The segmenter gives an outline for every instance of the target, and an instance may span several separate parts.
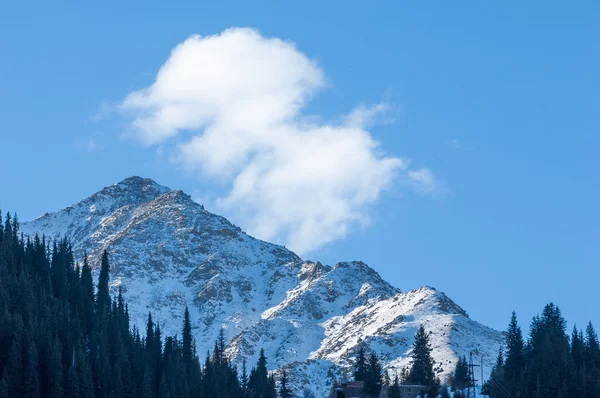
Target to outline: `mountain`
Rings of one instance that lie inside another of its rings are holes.
[[[260,347],[265,349],[271,369],[289,368],[291,381],[298,389],[308,384],[318,396],[326,396],[333,377],[345,377],[356,349],[362,343],[382,354],[386,367],[394,372],[409,364],[408,355],[416,329],[423,323],[429,332],[440,377],[445,378],[453,369],[459,355],[467,355],[472,351],[488,373],[504,340],[502,334],[471,320],[466,312],[443,293],[427,287],[404,293],[382,279],[377,272],[362,262],[342,262],[332,266],[306,261],[284,247],[253,238],[224,218],[209,212],[183,192],[169,189],[149,179],[130,177],[62,210],[22,224],[22,232],[29,235],[37,233],[51,237],[66,236],[71,240],[76,259],[81,259],[87,253],[92,267],[98,267],[102,250],[108,250],[113,268],[111,272],[111,289],[121,286],[129,303],[132,320],[142,329],[149,310],[167,334],[180,333],[181,319],[185,306],[189,306],[199,353],[211,348],[220,328],[224,328],[229,341],[228,354],[233,361],[255,363]]]

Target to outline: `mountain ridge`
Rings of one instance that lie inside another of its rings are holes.
[[[102,250],[108,250],[113,265],[111,288],[122,287],[129,302],[132,320],[141,327],[149,310],[167,334],[177,334],[184,308],[190,306],[193,329],[200,351],[210,348],[220,328],[224,328],[229,344],[227,353],[234,362],[256,360],[259,348],[265,348],[272,370],[290,368],[292,382],[299,387],[306,380],[321,379],[311,387],[318,396],[325,396],[332,376],[345,377],[356,347],[364,343],[381,353],[387,368],[395,372],[407,365],[412,336],[418,325],[423,324],[433,333],[434,355],[441,377],[447,377],[457,357],[475,350],[490,368],[503,339],[501,334],[470,319],[465,311],[442,292],[427,286],[404,293],[384,280],[374,269],[359,261],[340,262],[332,266],[304,260],[285,247],[253,238],[223,217],[209,212],[182,191],[173,190],[146,178],[134,176],[109,186],[64,209],[21,224],[22,231],[27,234],[41,233],[51,237],[66,236],[72,242],[74,255],[78,261],[87,253],[92,266],[97,267]]]

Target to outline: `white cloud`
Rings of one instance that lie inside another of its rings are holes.
[[[304,254],[345,235],[354,226],[369,222],[368,209],[398,177],[420,190],[428,191],[436,184],[430,170],[410,170],[408,160],[383,154],[378,143],[366,129],[378,120],[390,121],[388,104],[357,107],[337,125],[310,121],[301,114],[302,108],[326,83],[325,76],[318,64],[296,49],[293,44],[276,38],[265,38],[253,29],[233,28],[216,35],[207,37],[193,36],[177,46],[159,71],[153,85],[128,95],[119,107],[131,120],[130,133],[146,145],[162,145],[171,142],[173,159],[187,170],[224,181],[230,188],[225,196],[217,200],[219,208],[257,237],[281,242]]]
[[[372,106],[361,105],[354,108],[350,114],[346,118],[346,125],[364,128],[372,127],[374,124],[381,123],[389,124],[394,122],[394,118],[390,116],[391,106],[387,103],[383,102]]]
[[[414,185],[415,190],[422,192],[426,192],[431,193],[440,188],[435,178],[430,170],[426,168],[415,170],[409,170],[407,173],[408,178],[411,180]]]
[[[99,144],[94,136],[89,136],[87,137],[77,137],[75,140],[75,146],[80,152],[84,152],[91,153],[103,148]],[[97,132],[96,135],[100,135]]]

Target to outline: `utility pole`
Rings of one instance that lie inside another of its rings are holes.
[[[477,398],[477,394],[475,374],[475,367],[480,367],[480,365],[475,365],[473,361],[473,354],[471,351],[470,355],[469,366],[470,371],[471,381],[469,384],[467,396],[469,398]]]

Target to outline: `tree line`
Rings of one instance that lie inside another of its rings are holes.
[[[600,342],[591,321],[586,327],[584,332],[575,326],[570,336],[566,333],[567,324],[556,304],[551,303],[545,306],[541,314],[534,317],[531,323],[529,336],[525,339],[513,311],[506,334],[506,345],[499,351],[497,359],[489,378],[482,387],[482,393],[494,398],[600,398]],[[467,396],[467,389],[473,386],[473,378],[467,358],[463,356],[459,358],[454,370],[443,385],[436,373],[428,334],[422,324],[416,332],[411,352],[411,365],[392,378],[387,371],[383,371],[378,356],[374,351],[367,356],[364,345],[359,346],[354,367],[354,380],[364,382],[364,391],[371,396],[379,397],[382,389],[386,389],[388,398],[401,398],[401,385],[423,385],[423,393],[430,397],[449,398],[451,390],[454,398],[462,398]]]
[[[98,281],[96,287],[86,255],[81,265],[75,263],[70,243],[64,239],[51,242],[42,237],[25,238],[19,234],[18,217],[7,214],[5,221],[0,217],[0,397],[51,398],[71,397],[94,398],[140,397],[161,398],[190,397],[245,398],[271,398],[291,396],[285,371],[276,390],[275,377],[267,371],[267,359],[262,349],[256,365],[247,371],[245,361],[239,370],[229,361],[225,353],[226,340],[222,329],[211,353],[201,361],[193,338],[189,310],[185,309],[181,335],[163,337],[160,326],[149,313],[145,331],[131,325],[128,306],[120,289],[116,297],[111,296],[109,289],[110,270],[109,257],[106,251],[102,254]]]
[[[511,397],[520,398],[570,398],[600,398],[600,345],[597,334],[592,323],[588,323],[584,331],[574,326],[570,337],[567,333],[567,324],[556,304],[550,303],[544,307],[542,313],[533,318],[527,339],[525,339],[514,312],[511,317],[507,332],[506,352],[500,351],[489,381],[484,385],[484,391],[493,398]]]

